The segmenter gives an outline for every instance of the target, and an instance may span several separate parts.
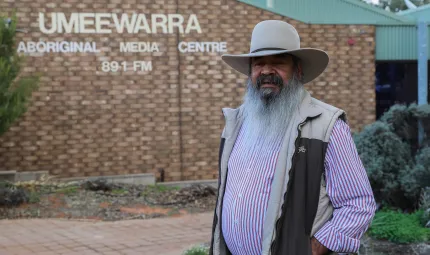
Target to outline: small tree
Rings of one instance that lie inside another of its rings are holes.
[[[7,131],[11,124],[27,110],[27,103],[33,90],[37,88],[38,79],[34,77],[21,77],[19,75],[23,58],[17,54],[15,42],[16,26],[16,18],[15,16],[11,19],[0,16],[0,136]]]
[[[430,185],[430,141],[429,137],[430,131],[430,105],[420,105],[412,104],[408,106],[404,105],[394,105],[377,121],[365,127],[363,131],[353,136],[360,156],[368,174],[376,199],[388,205],[405,209],[416,209],[418,205],[420,193],[422,189]],[[424,130],[424,139],[421,145],[418,144],[418,124],[420,121]]]
[[[354,138],[358,151],[367,172],[376,200],[387,204],[407,208],[412,206],[408,199],[404,196],[399,178],[403,169],[409,166],[412,162],[411,150],[409,144],[401,140],[392,130],[389,124],[379,121],[377,121],[365,127],[363,131],[355,135]]]
[[[372,1],[368,0],[360,0],[362,1],[380,8],[386,9],[387,6],[391,12],[396,12],[401,11],[409,9],[408,8],[404,0],[381,0],[376,4],[372,3]],[[430,3],[430,0],[411,0],[412,3],[418,7],[425,5]]]

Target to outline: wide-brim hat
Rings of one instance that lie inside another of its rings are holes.
[[[222,55],[222,60],[231,67],[237,71],[248,76],[250,73],[250,62],[251,58],[256,57],[275,55],[286,53],[296,56],[301,60],[303,75],[303,83],[308,83],[322,74],[328,65],[329,61],[328,54],[323,50],[311,48],[300,48],[300,38],[298,33],[294,27],[287,22],[276,20],[267,20],[259,23],[255,26],[252,34],[250,46],[250,52],[246,54],[241,54],[237,55],[227,54]]]

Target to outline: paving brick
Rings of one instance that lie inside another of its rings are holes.
[[[170,254],[180,254],[187,248],[210,240],[210,235],[212,220],[212,212],[202,214],[186,215],[175,218],[163,218],[155,219],[111,222],[96,222],[90,221],[84,222],[50,219],[0,221],[0,229],[8,228],[11,223],[15,226],[6,232],[0,232],[0,240],[3,240],[0,247],[2,254],[33,254],[37,255],[46,254],[141,254],[149,255]],[[23,246],[18,240],[32,239],[36,226],[46,226],[38,229],[38,234],[45,238],[39,242]],[[79,232],[88,237],[71,241],[66,238],[58,238],[58,236],[72,236]],[[181,229],[182,231],[171,235],[172,230]],[[7,236],[19,236],[19,239],[7,238]]]

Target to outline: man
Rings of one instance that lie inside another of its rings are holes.
[[[239,55],[225,55],[221,58],[235,70],[249,76],[244,103],[237,109],[223,109],[226,121],[222,136],[219,157],[220,166],[218,196],[214,217],[210,254],[221,255],[267,255],[319,255],[332,253],[354,253],[358,251],[361,237],[371,223],[376,207],[369,181],[353,142],[344,111],[312,98],[303,86],[323,73],[329,62],[326,52],[317,49],[301,48],[299,36],[294,27],[283,21],[269,20],[258,23],[252,33],[250,53]]]

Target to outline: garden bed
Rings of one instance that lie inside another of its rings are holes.
[[[190,187],[182,188],[157,185],[146,186],[140,185],[108,183],[102,180],[94,181],[87,181],[63,183],[41,183],[33,182],[4,185],[0,187],[2,195],[0,201],[0,219],[35,218],[58,218],[81,219],[93,219],[107,221],[130,219],[145,219],[158,217],[179,216],[183,214],[213,211],[216,200],[216,191],[212,186],[194,185]]]

